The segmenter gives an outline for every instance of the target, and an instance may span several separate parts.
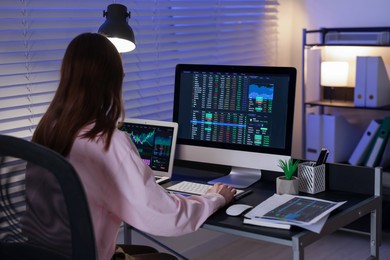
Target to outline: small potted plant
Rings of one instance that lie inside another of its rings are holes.
[[[300,161],[299,160],[295,160],[295,161],[291,158],[287,160],[279,160],[279,162],[278,167],[279,167],[283,170],[284,174],[284,176],[279,176],[276,181],[276,190],[277,194],[298,194],[299,190],[299,186],[298,179],[297,177],[293,176],[297,169]]]

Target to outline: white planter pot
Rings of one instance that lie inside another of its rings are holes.
[[[279,176],[281,177],[277,177],[276,182],[276,193],[279,194],[290,194],[294,195],[298,194],[299,190],[299,185],[298,178],[293,176],[291,180],[286,180],[284,176]]]

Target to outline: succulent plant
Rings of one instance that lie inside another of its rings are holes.
[[[291,158],[287,160],[281,160],[280,158],[278,166],[279,167],[283,170],[285,177],[286,180],[291,180],[293,175],[297,169],[300,161],[299,160],[295,160],[295,161]]]

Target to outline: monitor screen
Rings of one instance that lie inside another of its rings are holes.
[[[176,158],[185,160],[234,166],[228,181],[222,181],[240,187],[234,182],[243,180],[249,176],[259,179],[261,169],[276,171],[282,171],[278,166],[279,159],[291,158],[293,122],[296,80],[296,68],[286,67],[239,66],[219,65],[206,65],[180,64],[176,66],[173,120],[179,124]]]

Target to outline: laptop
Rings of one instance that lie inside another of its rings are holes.
[[[171,179],[173,168],[174,159],[178,127],[178,124],[174,122],[161,121],[144,119],[138,119],[128,118],[124,120],[122,125],[119,129],[127,133],[133,142],[135,144],[142,159],[152,170],[156,179],[156,182],[160,184]]]

